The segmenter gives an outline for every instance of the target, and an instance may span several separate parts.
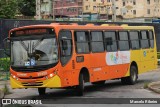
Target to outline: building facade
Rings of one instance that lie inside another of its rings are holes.
[[[118,9],[119,13],[117,14],[121,14],[123,17],[124,18],[159,18],[160,16],[160,0],[118,0],[122,3],[117,3],[117,7],[121,7]]]
[[[90,14],[92,15],[97,14],[97,18],[99,17],[101,19],[106,18],[104,19],[109,18],[106,16],[110,16],[114,14],[115,13],[117,17],[126,19],[135,18],[159,18],[160,16],[160,0],[84,0],[84,7],[83,5],[84,10],[84,14]],[[113,7],[113,3],[115,3],[115,7]]]
[[[52,0],[36,0],[36,17],[35,15],[36,19],[52,19],[53,17],[53,5],[52,7],[53,3]]]
[[[77,17],[82,14],[82,0],[53,0],[54,3],[52,4],[54,5],[53,8],[54,13],[55,17]]]
[[[111,15],[110,10],[112,4],[110,3],[106,0],[83,0],[84,4],[83,2],[84,6],[83,4],[83,12],[84,16],[86,16],[87,18],[87,16],[92,20],[103,19],[107,19],[109,14],[110,15]]]
[[[37,18],[38,16],[38,15],[42,17],[40,18],[50,18],[51,15],[53,19],[56,18],[62,18],[66,17],[71,18],[82,18],[82,17],[88,20],[109,20],[107,19],[111,20],[114,13],[116,15],[117,19],[124,19],[143,18],[160,18],[160,0],[35,0],[40,2],[35,3],[37,4],[37,8],[36,13],[37,11]]]

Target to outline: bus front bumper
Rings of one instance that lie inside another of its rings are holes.
[[[10,82],[11,86],[13,89],[20,88],[37,88],[41,87],[52,88],[57,88],[61,87],[61,81],[59,77],[60,76],[55,75],[55,76],[49,79],[42,81],[37,81],[33,83],[25,82],[21,82],[11,77],[10,78]]]

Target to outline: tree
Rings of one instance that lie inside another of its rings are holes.
[[[20,13],[24,15],[25,16],[34,16],[36,12],[36,0],[19,0],[18,7],[20,8],[18,8]]]
[[[17,6],[17,0],[0,0],[0,18],[6,18],[10,19],[15,17],[18,4]]]

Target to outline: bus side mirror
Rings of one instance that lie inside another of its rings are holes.
[[[3,40],[4,49],[4,53],[8,56],[10,57],[11,56],[10,47],[10,39],[8,37]]]
[[[63,50],[67,50],[68,49],[68,45],[66,40],[62,40],[62,48]]]

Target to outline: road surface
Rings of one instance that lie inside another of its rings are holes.
[[[52,101],[52,99],[56,98],[61,101],[65,100],[70,98],[75,100],[75,99],[79,98],[83,101],[84,98],[160,98],[160,94],[155,93],[147,89],[144,89],[144,85],[149,83],[151,82],[160,81],[160,68],[159,68],[156,70],[152,71],[139,75],[138,83],[134,85],[125,85],[121,84],[120,80],[112,80],[106,81],[105,85],[102,86],[94,85],[87,83],[84,92],[84,96],[80,97],[76,96],[73,90],[71,89],[47,89],[47,94],[43,96],[39,96],[38,94],[38,90],[36,89],[13,89],[15,90],[10,89],[12,94],[6,95],[5,98],[19,98],[24,99],[22,98],[33,99],[47,99],[48,101]],[[70,102],[73,103],[75,102]],[[71,106],[70,104],[69,106]]]

